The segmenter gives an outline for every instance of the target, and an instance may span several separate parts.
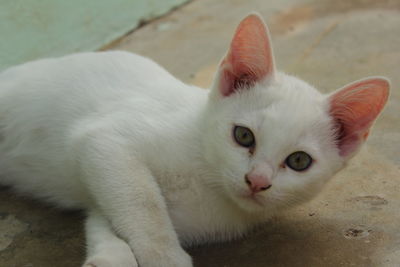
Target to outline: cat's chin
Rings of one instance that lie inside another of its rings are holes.
[[[257,212],[269,210],[271,206],[268,202],[266,197],[261,195],[253,194],[246,192],[247,193],[238,194],[240,195],[236,196],[235,201],[243,210],[250,212]]]
[[[266,203],[264,198],[256,194],[246,194],[241,197],[245,200],[253,204],[256,204],[256,206],[265,207]]]

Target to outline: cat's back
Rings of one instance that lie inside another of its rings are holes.
[[[144,129],[144,121],[151,119],[155,122],[171,118],[167,113],[178,113],[185,106],[194,106],[192,102],[197,100],[198,93],[204,97],[205,92],[189,87],[176,79],[161,67],[149,59],[131,53],[117,52],[101,52],[76,54],[60,58],[39,60],[10,68],[0,74],[0,183],[13,186],[21,191],[26,191],[36,196],[52,199],[63,206],[77,206],[73,199],[80,199],[79,182],[72,178],[74,160],[70,150],[74,135],[79,129],[99,122],[103,125],[113,125],[111,119],[119,120],[122,116],[113,116],[113,114],[123,114],[122,118],[129,122],[118,126],[140,125]],[[43,191],[43,186],[51,185],[53,190]],[[161,125],[156,123],[149,123],[149,125]],[[69,190],[65,188],[76,188]]]
[[[0,116],[4,119],[10,118],[14,120],[37,122],[45,121],[49,126],[53,120],[54,124],[67,123],[71,120],[76,120],[93,113],[103,113],[112,112],[123,107],[130,106],[131,111],[135,113],[135,107],[143,113],[163,112],[167,110],[178,108],[184,105],[190,105],[190,101],[196,98],[197,92],[178,80],[157,64],[151,60],[132,53],[119,51],[110,52],[96,52],[75,54],[59,58],[42,59],[17,66],[0,73]]]
[[[10,68],[0,73],[0,97],[10,96],[26,98],[28,95],[45,97],[64,95],[70,98],[78,95],[80,99],[84,98],[89,92],[91,99],[104,95],[116,97],[125,91],[132,93],[150,94],[154,91],[159,90],[158,85],[164,84],[165,89],[171,93],[168,85],[173,84],[179,84],[181,83],[156,63],[149,59],[132,53],[120,51],[112,51],[110,52],[94,52],[74,54],[58,58],[48,58],[30,62]]]

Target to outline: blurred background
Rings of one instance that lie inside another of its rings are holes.
[[[278,69],[302,78],[326,93],[365,76],[380,75],[388,77],[392,84],[391,96],[388,105],[376,124],[366,146],[347,168],[336,176],[316,199],[307,204],[282,214],[243,240],[221,244],[208,245],[189,249],[197,266],[205,267],[316,266],[400,266],[400,87],[400,0],[153,0],[67,0],[0,0],[0,70],[10,66],[43,57],[58,56],[75,52],[116,49],[134,52],[152,58],[178,78],[205,88],[209,87],[218,62],[225,52],[238,22],[249,12],[256,11],[264,17],[270,29]],[[13,194],[6,187],[0,190],[0,267],[54,267],[80,266],[84,257],[83,215],[78,212],[65,212]]]
[[[0,44],[0,69],[13,65],[43,57],[56,56],[77,52],[97,50],[106,45],[125,35],[144,23],[168,12],[172,9],[189,0],[83,0],[38,0],[34,1],[18,0],[0,0],[0,34],[3,38]]]

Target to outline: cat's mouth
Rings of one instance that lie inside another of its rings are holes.
[[[257,194],[251,193],[246,193],[242,195],[242,199],[243,198],[247,201],[249,201],[258,205],[264,207],[266,203],[265,204],[265,199],[261,196]]]

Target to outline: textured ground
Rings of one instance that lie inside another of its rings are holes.
[[[245,240],[190,249],[197,267],[278,266],[400,266],[400,173],[400,74],[400,0],[356,0],[256,0],[250,1],[230,0],[195,0],[168,15],[145,26],[114,44],[109,48],[133,51],[153,58],[179,78],[206,87],[210,84],[215,67],[228,45],[234,29],[241,18],[250,11],[257,10],[267,21],[271,29],[277,64],[279,68],[307,80],[325,92],[333,90],[351,81],[370,75],[384,75],[392,80],[392,91],[389,104],[377,123],[367,145],[348,167],[334,178],[318,198],[275,219]],[[0,266],[49,267],[79,266],[84,257],[84,241],[82,233],[82,216],[78,213],[65,213],[32,201],[14,196],[3,188],[0,192]]]

